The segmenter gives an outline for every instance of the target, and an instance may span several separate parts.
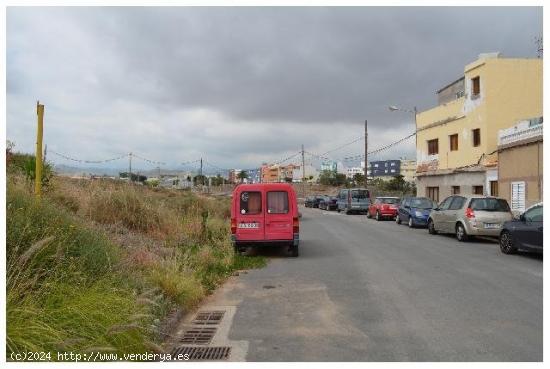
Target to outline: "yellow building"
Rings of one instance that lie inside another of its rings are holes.
[[[502,58],[498,53],[480,54],[479,59],[465,66],[463,77],[437,91],[439,106],[417,114],[417,187],[418,195],[427,196],[437,201],[455,193],[497,195],[498,187],[498,175],[497,138],[499,130],[513,126],[518,121],[542,116],[543,105],[542,94],[542,76],[543,64],[541,59],[526,59]]]
[[[400,168],[400,174],[403,175],[405,181],[410,182],[415,182],[416,176],[416,167],[417,169],[416,161],[414,160],[401,159]]]

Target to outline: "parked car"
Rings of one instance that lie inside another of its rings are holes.
[[[529,208],[517,218],[504,224],[500,233],[499,243],[501,251],[506,254],[511,254],[515,253],[519,250],[524,250],[539,253],[543,253],[543,203],[539,203]]]
[[[299,217],[296,194],[292,186],[287,183],[264,183],[262,184],[240,184],[234,189],[231,210],[231,239],[236,252],[243,251],[250,247],[258,247],[268,244],[275,244],[288,249],[294,257],[298,257],[299,237]]]
[[[329,210],[336,210],[337,208],[337,198],[333,196],[323,196],[319,203],[319,207],[320,209]]]
[[[362,213],[367,211],[371,203],[370,197],[370,193],[367,189],[361,188],[354,188],[350,189],[341,189],[338,194],[337,199],[337,212],[345,211],[346,214],[357,213]]]
[[[306,197],[305,204],[306,207],[317,208],[319,207],[319,203],[323,197],[324,196],[314,195],[312,196]]]
[[[389,218],[393,219],[396,217],[400,199],[399,197],[376,197],[373,203],[369,206],[367,214],[367,218],[374,218],[379,221],[385,218]]]
[[[512,216],[508,202],[504,199],[479,195],[472,195],[466,196],[454,195],[446,198],[435,208],[430,213],[428,220],[428,229],[430,234],[443,233],[454,233],[459,241],[467,241],[470,236],[486,236],[499,237],[502,228],[504,223],[511,220]]]
[[[305,207],[313,207],[313,204],[315,200],[315,197],[313,196],[309,196],[307,197],[306,198],[304,204]]]
[[[427,226],[429,214],[433,208],[438,206],[430,199],[425,197],[409,197],[403,199],[398,209],[395,219],[397,224],[400,224],[405,221],[411,228],[418,226]]]

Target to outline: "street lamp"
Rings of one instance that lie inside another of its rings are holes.
[[[418,111],[416,105],[413,109],[409,109],[398,107],[394,105],[391,105],[388,107],[391,112],[400,111],[414,114],[414,119],[415,129],[415,133],[417,130],[417,117]],[[415,140],[416,146],[418,146],[417,141],[418,139],[416,134],[415,136]]]

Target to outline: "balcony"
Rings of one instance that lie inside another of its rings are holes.
[[[513,127],[507,129],[499,130],[498,137],[498,145],[500,146],[513,144],[522,141],[533,139],[540,136],[542,139],[543,131],[542,118],[535,118],[537,119],[525,120],[521,121]]]

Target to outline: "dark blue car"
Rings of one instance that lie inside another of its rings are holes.
[[[395,218],[397,224],[401,224],[402,222],[406,222],[410,228],[421,226],[426,227],[430,212],[435,206],[434,202],[430,199],[425,197],[411,197],[403,199],[397,213],[396,220]]]
[[[540,203],[532,206],[528,209],[516,219],[504,223],[502,229],[499,240],[501,251],[506,254],[514,254],[519,250],[523,250],[543,254],[543,204]]]

